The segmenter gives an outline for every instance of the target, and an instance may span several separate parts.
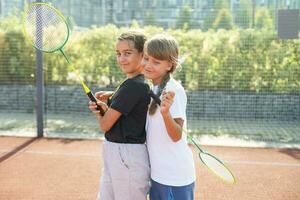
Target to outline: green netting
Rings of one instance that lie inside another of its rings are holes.
[[[277,36],[277,9],[300,9],[300,2],[296,0],[284,1],[255,1],[250,0],[230,1],[225,0],[211,1],[135,1],[118,2],[66,0],[50,2],[66,16],[69,16],[74,24],[73,35],[65,48],[73,64],[93,91],[114,89],[124,78],[116,64],[114,45],[118,35],[129,27],[143,28],[148,36],[165,31],[175,36],[180,45],[181,53],[189,55],[185,60],[180,71],[176,72],[175,77],[180,80],[186,89],[188,97],[188,105],[187,110],[189,131],[195,134],[211,136],[228,136],[236,138],[264,142],[300,143],[300,39],[280,40]],[[19,13],[10,15],[8,13],[15,6],[20,9],[24,5],[20,2],[13,5],[4,0],[2,4],[0,30],[0,134],[24,134],[35,133],[35,51],[25,39],[21,31]],[[97,124],[87,107],[88,101],[74,75],[60,54],[44,54],[45,99],[45,132],[47,136],[78,137],[102,137]]]

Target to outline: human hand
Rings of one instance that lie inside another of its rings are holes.
[[[173,101],[175,94],[173,91],[167,91],[169,92],[163,91],[162,94],[162,98],[160,107],[160,111],[162,115],[168,114],[169,112],[169,110],[173,102]]]
[[[89,108],[94,114],[98,114],[99,113],[100,115],[100,110],[97,110],[97,105],[101,107],[105,113],[108,109],[108,108],[107,104],[101,101],[97,101],[97,103],[90,101],[89,104]]]
[[[107,100],[113,95],[113,91],[100,91],[95,93],[95,98],[105,103],[107,103]]]

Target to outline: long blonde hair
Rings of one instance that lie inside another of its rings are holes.
[[[169,61],[172,65],[171,69],[167,72],[158,88],[157,96],[160,96],[165,88],[167,83],[170,79],[170,74],[174,72],[176,68],[180,65],[179,60],[179,52],[178,45],[174,37],[164,34],[159,34],[157,35],[156,35],[150,39],[145,43],[144,50],[146,54],[159,60],[164,60]],[[157,105],[153,99],[152,101],[149,110],[149,114],[152,115],[156,112],[157,106]]]

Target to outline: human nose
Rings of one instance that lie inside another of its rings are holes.
[[[118,61],[121,63],[125,61],[126,61],[126,56],[121,54],[121,55],[118,56]]]

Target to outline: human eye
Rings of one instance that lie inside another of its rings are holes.
[[[159,65],[160,63],[160,61],[155,60],[152,62],[156,65]]]
[[[131,52],[125,52],[124,55],[127,56],[131,55]]]
[[[142,64],[146,65],[149,61],[149,59],[147,58],[143,58],[142,60]]]

